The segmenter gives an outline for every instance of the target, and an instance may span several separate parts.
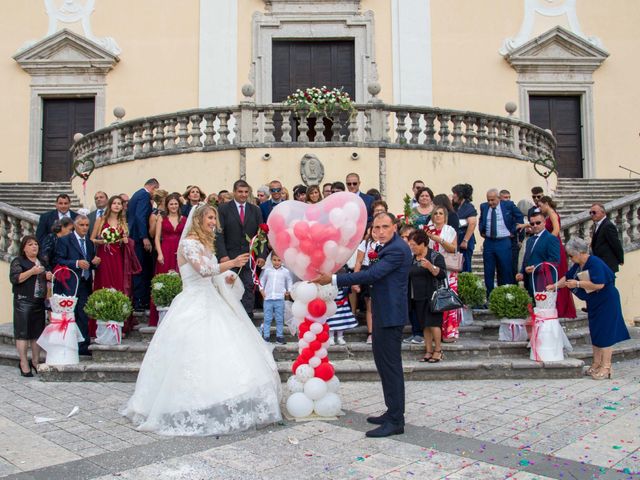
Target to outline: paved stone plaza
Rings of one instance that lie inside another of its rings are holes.
[[[263,430],[230,437],[172,438],[138,432],[117,412],[135,388],[131,383],[47,383],[19,377],[16,367],[0,366],[0,403],[0,475],[13,479],[264,479],[490,479],[511,478],[519,480],[576,479],[640,479],[640,359],[616,364],[614,380],[597,382],[589,378],[558,380],[502,380],[407,382],[407,427],[404,435],[381,439],[365,439],[366,415],[383,410],[380,384],[355,382],[343,384],[341,389],[346,415],[334,422],[285,422]],[[67,419],[74,406],[80,410]]]

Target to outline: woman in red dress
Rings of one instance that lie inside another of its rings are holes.
[[[166,273],[172,270],[178,272],[177,256],[178,244],[186,222],[186,217],[181,214],[180,195],[173,193],[166,197],[165,202],[165,211],[160,219],[156,223],[156,228],[154,236],[155,247],[157,252],[157,259],[155,269],[155,274]],[[153,304],[150,309],[149,326],[157,326],[158,318],[157,310]]]
[[[544,196],[538,200],[538,206],[542,214],[546,216],[545,228],[559,239],[560,243],[560,262],[558,266],[558,279],[563,278],[568,270],[568,265],[566,252],[560,235],[561,223],[560,217],[556,210],[557,207],[554,201],[548,196]],[[556,305],[559,318],[576,318],[576,311],[572,295],[570,289],[566,288],[558,289]]]
[[[132,252],[133,241],[128,239],[128,228],[122,199],[118,196],[112,196],[109,200],[105,214],[97,220],[90,238],[96,246],[96,252],[101,261],[100,265],[95,274],[94,283],[94,290],[105,288],[113,288],[129,296],[131,295],[132,275],[139,266],[137,259],[134,261],[135,256]],[[115,229],[120,239],[113,243],[107,243],[103,237],[103,232],[112,227]],[[96,320],[91,318],[89,326],[90,336],[96,336]],[[128,333],[131,329],[131,319],[127,319],[123,328],[123,333]]]

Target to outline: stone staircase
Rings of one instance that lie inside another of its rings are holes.
[[[577,319],[562,319],[561,321],[574,348],[564,361],[540,363],[529,360],[529,351],[526,342],[498,342],[499,320],[486,310],[476,310],[474,325],[461,327],[461,338],[453,344],[443,344],[444,361],[434,364],[422,363],[418,361],[424,354],[424,347],[420,345],[403,344],[402,350],[406,380],[447,380],[507,378],[575,378],[583,375],[583,366],[591,362],[591,349],[586,316],[582,313]],[[42,365],[38,377],[44,381],[106,381],[135,382],[141,362],[156,328],[142,323],[118,346],[91,345],[93,357],[76,365],[55,367]],[[329,355],[339,378],[345,381],[376,381],[378,377],[373,360],[371,345],[365,343],[367,333],[364,325],[345,332],[346,346],[337,345],[329,347]],[[285,345],[275,345],[274,356],[283,381],[289,377],[291,365],[297,354],[297,339],[287,333]],[[0,330],[0,363],[16,365],[17,359],[10,325],[1,325]],[[614,360],[640,357],[640,327],[631,327],[633,339],[619,344],[614,349]],[[256,324],[261,323],[261,313],[256,313]],[[405,333],[410,334],[408,326]]]
[[[558,205],[558,210],[562,218],[566,219],[571,216],[589,209],[592,204],[596,202],[604,204],[620,198],[640,191],[640,179],[587,179],[559,178],[554,199]]]
[[[75,210],[81,207],[80,199],[76,196],[69,182],[39,182],[35,183],[0,183],[0,201],[21,209],[34,213],[39,214],[54,208],[56,198],[58,194],[65,193],[69,195],[71,199],[72,209]]]

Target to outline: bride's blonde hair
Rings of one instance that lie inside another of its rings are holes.
[[[216,222],[218,219],[218,214],[217,209],[207,204],[196,206],[192,219],[192,224],[187,236],[191,237],[195,237],[215,254],[215,231],[207,230],[204,225],[205,216],[210,212],[214,212],[216,217]]]

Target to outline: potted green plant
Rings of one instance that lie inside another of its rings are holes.
[[[471,325],[473,322],[473,313],[472,308],[476,307],[476,308],[480,307],[486,303],[486,291],[482,280],[472,273],[466,272],[462,272],[458,274],[458,293],[465,306],[464,307],[462,313],[462,325]]]
[[[84,308],[85,313],[97,321],[97,330],[96,343],[107,345],[115,345],[121,343],[122,333],[122,329],[124,322],[132,313],[132,303],[128,296],[112,288],[107,288],[95,291],[90,295]]]
[[[499,341],[526,341],[528,337],[526,328],[528,313],[528,305],[532,303],[532,299],[526,290],[516,285],[505,285],[494,288],[489,297],[489,310],[501,319],[499,331]]]
[[[151,284],[152,284],[151,293],[154,303],[158,311],[158,325],[161,323],[173,300],[182,290],[182,281],[180,276],[175,271],[170,271],[170,272],[157,275],[153,277]]]

